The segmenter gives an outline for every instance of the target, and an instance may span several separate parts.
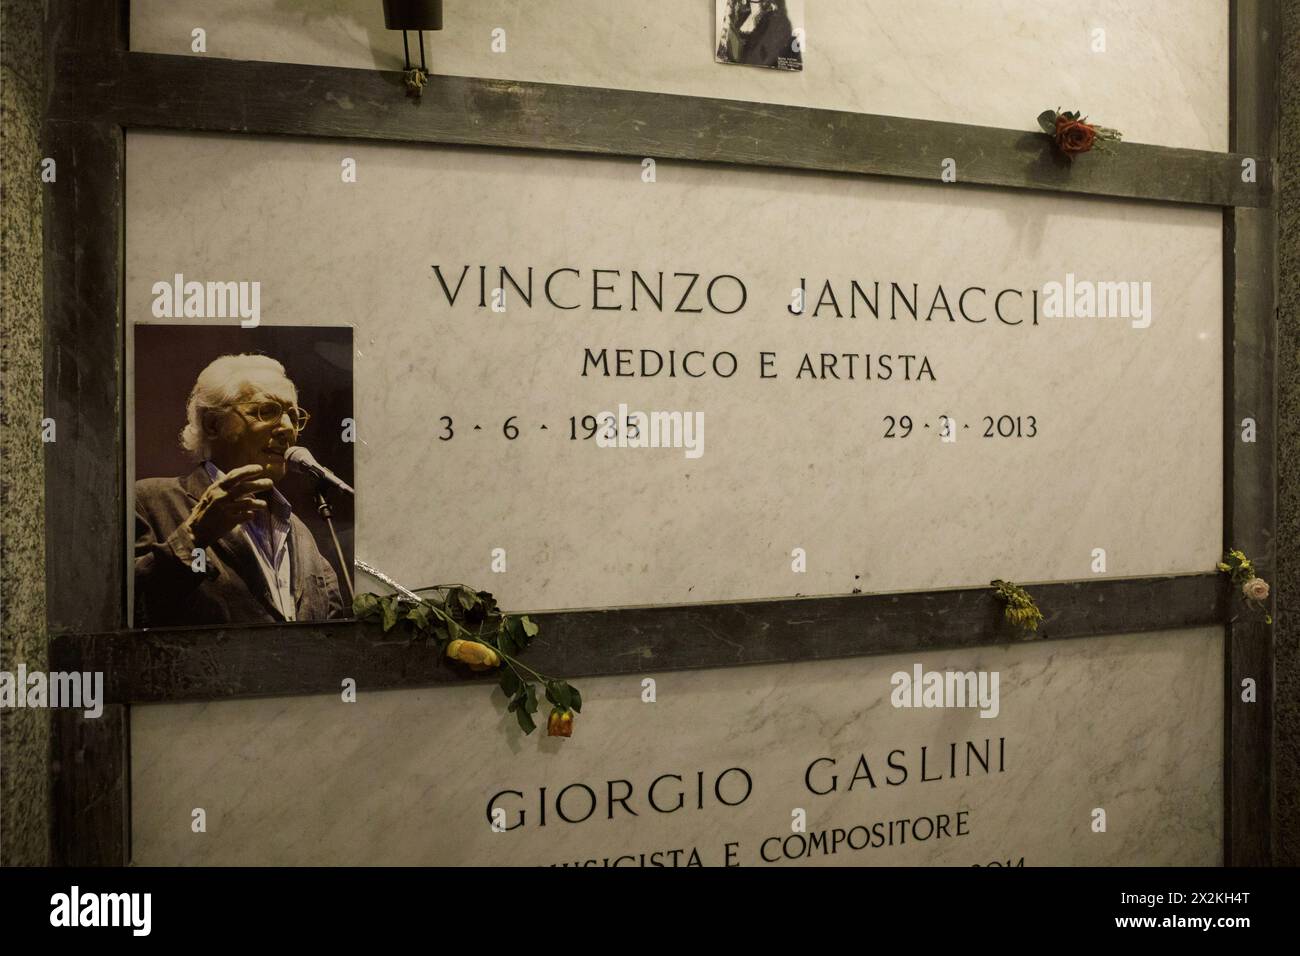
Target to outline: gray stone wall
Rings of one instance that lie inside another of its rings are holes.
[[[39,0],[0,0],[0,253],[0,318],[3,324],[0,357],[0,670],[14,671],[20,662],[30,669],[47,670],[44,587],[43,447],[41,443],[43,288],[42,259],[42,186],[39,179],[39,142],[43,96],[43,3]],[[0,709],[0,865],[45,865],[49,859],[49,710]]]
[[[1300,0],[1282,0],[1283,21],[1280,76],[1280,206],[1278,346],[1277,353],[1278,395],[1278,540],[1276,656],[1275,777],[1277,808],[1274,843],[1274,862],[1281,865],[1300,866],[1300,157]]]

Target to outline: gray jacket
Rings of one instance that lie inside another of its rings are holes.
[[[135,484],[135,575],[134,622],[136,627],[272,623],[286,620],[272,600],[269,589],[251,545],[238,526],[207,547],[204,573],[193,570],[194,539],[181,526],[212,480],[202,465],[182,478],[145,478]],[[292,513],[289,549],[296,616],[302,622],[344,617],[346,610],[334,570],[320,552],[308,527]]]

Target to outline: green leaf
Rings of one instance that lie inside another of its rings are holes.
[[[581,712],[582,699],[579,690],[571,685],[566,684],[570,693],[570,709],[577,713]]]
[[[508,712],[516,712],[520,707],[524,700],[524,696],[522,692],[518,692],[510,701],[507,708]]]
[[[523,618],[516,616],[509,616],[504,618],[500,627],[503,633],[508,633],[513,649],[509,653],[513,654],[526,649],[531,639],[525,628]]]
[[[497,642],[500,649],[507,655],[514,656],[519,649],[508,628],[503,627],[498,631]]]
[[[524,708],[520,708],[514,711],[519,725],[525,734],[530,734],[536,729],[536,725],[529,713],[524,710]]]
[[[520,619],[521,626],[524,633],[528,639],[535,637],[539,632],[539,627],[534,623],[530,619],[527,615],[523,615]]]
[[[571,690],[568,684],[559,680],[553,680],[547,683],[546,697],[549,702],[562,709],[571,709]]]
[[[526,703],[528,712],[531,714],[537,712],[538,708],[538,703],[536,695],[536,685],[530,682],[525,685]]]
[[[501,669],[499,681],[500,687],[507,697],[513,697],[520,690],[521,684],[520,679],[512,668],[508,666]]]
[[[1041,113],[1037,118],[1039,125],[1046,133],[1055,134],[1057,111],[1050,109]]]
[[[363,620],[371,618],[378,613],[379,605],[379,597],[372,593],[362,593],[355,596],[353,604],[353,612],[356,617]]]
[[[427,605],[421,603],[412,607],[407,611],[406,618],[412,622],[420,632],[426,634],[432,630],[434,626],[434,622],[430,620],[431,610]]]
[[[477,594],[467,588],[457,588],[457,598],[462,608],[467,611],[473,609],[479,602]]]
[[[382,615],[383,627],[384,632],[390,631],[392,627],[396,625],[398,618],[398,598],[395,596],[386,596],[379,601]]]

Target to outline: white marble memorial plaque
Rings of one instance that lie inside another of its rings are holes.
[[[482,685],[417,691],[359,692],[355,704],[336,696],[145,706],[131,710],[133,861],[142,865],[835,865],[1219,865],[1222,853],[1222,631],[1207,629],[882,657],[672,673],[655,672],[581,681],[586,701],[572,738],[523,737],[500,705],[499,692]],[[978,670],[999,675],[996,717],[972,708],[895,708],[893,674]],[[194,808],[205,810],[206,833],[192,830]],[[655,702],[645,702],[642,681],[655,678]],[[491,810],[500,808],[504,831],[493,832]]]
[[[130,322],[156,322],[154,283],[173,279],[260,281],[262,324],[354,325],[358,500],[356,554],[412,586],[465,580],[494,592],[510,610],[693,602],[984,585],[994,576],[1023,581],[1210,571],[1221,547],[1222,389],[1221,217],[1218,211],[703,164],[659,163],[652,177],[640,161],[447,148],[136,133],[128,137],[126,313]]]

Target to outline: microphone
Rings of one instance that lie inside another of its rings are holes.
[[[349,495],[355,495],[354,489],[328,469],[317,461],[309,450],[302,446],[292,446],[286,450],[284,457],[288,466],[298,472],[313,477],[326,484]]]

